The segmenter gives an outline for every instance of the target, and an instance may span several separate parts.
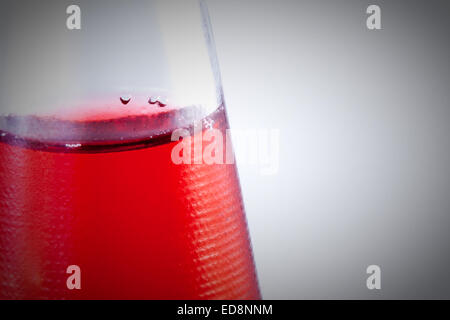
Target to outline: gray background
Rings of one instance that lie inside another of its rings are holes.
[[[450,246],[449,242],[450,222],[450,66],[450,1],[367,1],[209,0],[209,6],[216,42],[228,111],[233,128],[275,128],[280,130],[280,169],[277,175],[263,176],[251,166],[240,165],[240,175],[262,293],[265,299],[338,298],[450,298]],[[366,27],[366,9],[371,3],[381,6],[382,31],[369,31]],[[381,266],[381,291],[366,289],[366,267],[372,264]]]

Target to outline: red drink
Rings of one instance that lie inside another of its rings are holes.
[[[0,299],[255,299],[260,298],[249,240],[238,177],[235,164],[173,164],[170,152],[177,143],[170,140],[171,132],[178,127],[188,126],[188,122],[195,117],[195,108],[176,109],[169,106],[149,105],[140,107],[132,102],[118,109],[62,118],[52,117],[1,117],[0,124],[14,129],[0,133]],[[81,290],[69,290],[66,285],[68,265],[78,265],[81,269]],[[224,132],[228,125],[223,107],[206,117],[211,126]]]

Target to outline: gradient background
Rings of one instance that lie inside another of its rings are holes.
[[[240,165],[240,175],[262,293],[265,299],[340,298],[450,298],[450,65],[450,1],[276,0],[209,0],[209,7],[215,36],[225,95],[232,128],[280,128],[280,165],[278,175],[261,176],[256,166]],[[366,28],[366,9],[371,3],[381,6],[382,30],[371,31]],[[373,263],[381,267],[381,290],[368,290],[366,268]]]

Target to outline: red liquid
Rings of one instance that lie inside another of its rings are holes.
[[[151,115],[114,117],[113,121],[104,114],[77,119],[61,120],[46,118],[1,118],[0,122],[14,126],[16,122],[28,128],[21,137],[0,130],[0,299],[260,299],[236,168],[234,164],[213,164],[175,165],[171,159],[171,152],[176,142],[170,142],[170,130],[182,111],[159,107]],[[69,290],[66,285],[68,265],[78,265],[81,269],[81,290]],[[208,119],[214,121],[214,127],[223,131],[228,127],[225,110],[221,107]],[[138,135],[146,130],[161,133],[145,139]],[[25,138],[33,131],[37,139]]]

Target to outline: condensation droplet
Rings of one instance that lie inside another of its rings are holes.
[[[151,104],[156,104],[158,101],[158,99],[154,97],[150,97],[148,101],[150,105]]]
[[[127,105],[131,100],[131,96],[123,96],[121,97],[120,98],[120,102],[121,100],[122,104]]]
[[[164,107],[168,104],[167,103],[166,99],[163,98],[159,96],[157,97],[150,97],[148,101],[150,103],[148,104],[156,105],[156,104],[160,106],[160,107]]]

